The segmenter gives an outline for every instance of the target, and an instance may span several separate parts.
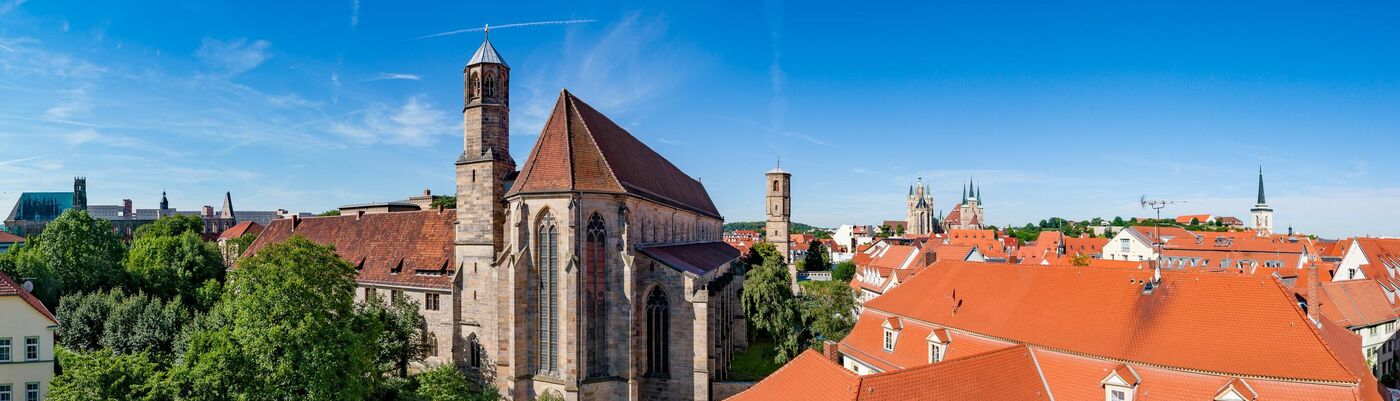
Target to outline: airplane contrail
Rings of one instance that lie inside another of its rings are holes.
[[[598,22],[596,20],[590,19],[580,19],[576,20],[566,20],[544,21],[508,24],[496,26],[487,26],[476,28],[463,29],[443,32],[426,35],[414,38],[414,40],[436,37],[447,36],[464,33],[485,31],[489,28],[493,28],[497,29],[506,28],[534,26],[549,25],[557,25]]]

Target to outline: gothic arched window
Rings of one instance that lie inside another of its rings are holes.
[[[475,333],[471,333],[468,338],[468,360],[470,368],[481,368],[483,364],[482,361],[482,347]]]
[[[647,298],[645,310],[646,322],[646,339],[647,349],[646,360],[647,366],[646,375],[650,377],[664,378],[669,377],[669,332],[670,328],[669,315],[669,301],[660,287],[655,287]]]
[[[586,231],[585,254],[585,280],[587,321],[586,338],[588,376],[593,377],[607,375],[606,323],[607,261],[606,243],[607,239],[607,231],[603,218],[595,212],[589,219]]]
[[[538,329],[539,343],[539,370],[545,372],[556,372],[558,368],[558,346],[557,342],[559,326],[558,283],[558,233],[552,215],[546,214],[540,221],[537,231],[536,252],[538,272],[538,289],[539,325]]]
[[[497,92],[498,77],[496,73],[492,72],[488,72],[485,76],[485,79],[483,87],[483,96],[490,98],[495,97]]]
[[[468,93],[470,99],[480,98],[480,89],[481,87],[479,74],[473,71],[470,76],[468,87]]]

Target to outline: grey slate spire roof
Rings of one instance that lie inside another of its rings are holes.
[[[484,37],[483,42],[468,63],[468,66],[479,64],[488,63],[500,64],[504,66],[509,67],[493,46],[489,40],[489,38]]]
[[[1258,191],[1258,196],[1257,203],[1261,205],[1267,204],[1266,203],[1264,188],[1264,184],[1262,172],[1262,167],[1261,165],[1259,170]]]

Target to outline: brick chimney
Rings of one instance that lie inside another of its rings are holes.
[[[123,217],[129,219],[134,218],[133,209],[133,203],[131,199],[123,199]]]
[[[1307,308],[1307,314],[1314,324],[1320,326],[1320,307],[1321,285],[1319,276],[1317,263],[1311,263],[1308,268]]]
[[[202,213],[204,217],[209,218],[213,218],[214,216],[214,210],[212,206],[208,205],[204,205],[202,208]]]
[[[829,360],[836,363],[840,363],[839,356],[838,347],[836,342],[829,340],[824,340],[823,343],[823,356]]]

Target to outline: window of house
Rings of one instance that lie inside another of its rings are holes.
[[[895,344],[897,337],[897,333],[892,330],[886,329],[884,332],[883,347],[885,351],[890,352],[894,351]]]
[[[669,377],[669,302],[663,291],[659,287],[653,289],[646,302],[647,368],[646,374],[650,377],[661,378]]]
[[[1109,394],[1108,401],[1126,401],[1127,396],[1125,391],[1117,389],[1109,389]]]
[[[1120,239],[1120,248],[1121,252],[1129,252],[1131,247],[1130,244],[1130,240],[1125,238],[1124,239]]]
[[[559,326],[558,285],[558,260],[557,229],[552,215],[546,214],[540,221],[536,243],[536,261],[538,281],[537,293],[539,297],[538,303],[540,320],[538,330],[540,352],[539,359],[540,371],[552,372],[558,370],[558,358],[557,341]]]
[[[25,383],[26,401],[39,401],[40,384],[36,382]]]
[[[402,302],[403,294],[402,290],[391,290],[390,296],[391,300],[394,304],[398,304]]]
[[[940,362],[943,358],[944,351],[943,350],[943,346],[937,343],[932,343],[932,341],[929,345],[929,363],[933,363]]]
[[[0,362],[12,362],[11,342],[11,338],[0,338]]]
[[[364,297],[364,301],[368,302],[372,301],[376,296],[376,292],[374,288],[370,287],[366,287],[363,289]]]
[[[588,220],[586,232],[584,269],[587,325],[585,336],[586,342],[587,377],[606,376],[609,364],[607,358],[607,307],[606,297],[608,289],[607,230],[603,218],[595,212]],[[674,242],[675,234],[673,230],[670,237]]]
[[[12,384],[0,384],[0,401],[12,401]]]
[[[25,340],[26,361],[39,360],[39,337],[27,337]]]
[[[474,369],[478,369],[482,367],[482,348],[475,333],[474,333],[469,336],[468,343],[469,350],[468,351],[468,358],[469,366]]]
[[[440,309],[439,300],[440,294],[430,293],[425,294],[425,310],[436,311]]]

